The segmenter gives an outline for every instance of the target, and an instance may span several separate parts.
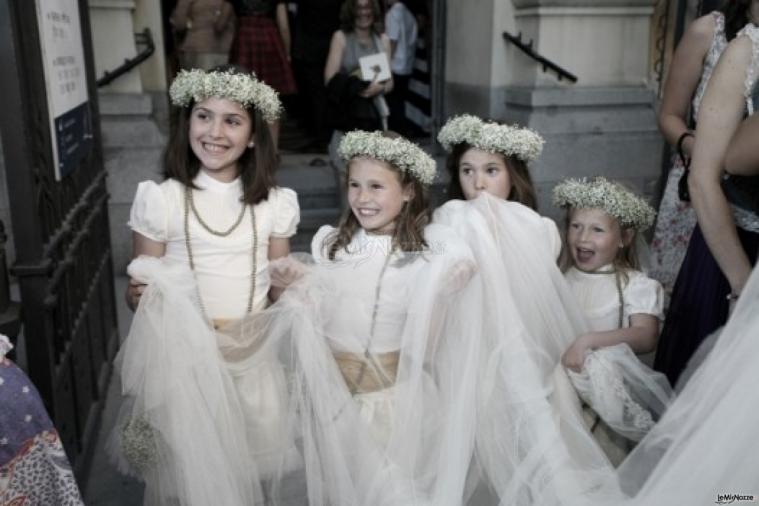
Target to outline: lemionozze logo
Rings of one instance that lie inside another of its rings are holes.
[[[757,496],[752,494],[748,495],[742,494],[718,494],[715,503],[720,505],[736,503],[737,502],[757,502]]]

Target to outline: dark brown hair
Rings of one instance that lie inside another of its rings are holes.
[[[389,163],[382,161],[385,166],[396,173],[402,188],[412,190],[413,194],[412,198],[404,204],[396,220],[396,225],[393,232],[392,247],[404,252],[420,252],[425,250],[428,246],[423,233],[425,226],[431,222],[431,214],[426,187],[407,172],[401,170]],[[342,214],[337,228],[325,240],[322,247],[330,260],[334,260],[336,254],[340,249],[347,248],[354,236],[354,234],[362,227],[349,206]],[[348,187],[348,177],[352,161],[349,160],[344,185],[346,192]],[[391,132],[385,132],[385,136],[392,138],[398,135]]]
[[[718,10],[723,13],[725,20],[725,33],[727,41],[731,41],[737,34],[750,20],[748,14],[751,2],[748,0],[725,0],[722,5]]]
[[[274,174],[278,165],[278,158],[268,124],[263,119],[262,115],[251,105],[245,109],[251,117],[255,147],[251,149],[246,149],[238,160],[238,164],[243,190],[243,202],[254,205],[268,198],[269,191],[276,186]],[[175,179],[184,185],[195,188],[193,181],[200,169],[200,162],[191,148],[189,136],[190,119],[195,102],[193,100],[187,107],[174,107],[172,113],[172,126],[170,139],[163,156],[163,174],[165,178]],[[249,74],[242,67],[231,65],[221,65],[211,71]]]
[[[535,188],[526,163],[522,160],[514,156],[506,156],[500,153],[495,153],[502,158],[508,171],[512,187],[507,200],[518,202],[537,211],[537,198]],[[447,191],[448,199],[465,200],[459,177],[459,164],[463,155],[474,146],[464,142],[455,145],[446,160],[446,167],[450,175],[450,179]]]
[[[345,0],[342,5],[340,11],[340,29],[345,33],[349,33],[355,31],[356,4],[357,0]],[[382,15],[377,0],[369,0],[372,11],[373,19],[371,30],[374,34],[379,35],[383,33]]]

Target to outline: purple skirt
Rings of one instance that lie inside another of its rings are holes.
[[[674,386],[693,354],[706,337],[727,322],[729,308],[729,303],[726,297],[731,290],[728,280],[723,274],[708,247],[698,224],[694,230],[684,259],[672,292],[671,300],[659,341],[653,368],[665,374]],[[759,246],[759,234],[746,231],[738,227],[739,239],[752,264],[756,263]]]
[[[10,360],[0,357],[0,505],[83,505],[76,481],[60,439],[35,388],[27,376]]]

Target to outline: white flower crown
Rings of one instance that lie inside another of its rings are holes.
[[[529,129],[483,121],[475,116],[466,114],[450,118],[440,131],[437,139],[449,153],[458,144],[465,143],[482,150],[494,153],[500,153],[507,156],[514,156],[525,162],[529,162],[537,158],[541,153],[545,140],[537,133]]]
[[[245,107],[254,106],[268,123],[279,119],[282,108],[277,92],[271,87],[255,78],[255,74],[244,74],[227,71],[222,72],[214,71],[208,72],[198,69],[191,70],[181,70],[172,83],[169,91],[172,104],[182,107],[188,106],[192,101],[199,102],[211,97],[223,98],[237,102]]]
[[[556,206],[583,209],[597,208],[601,209],[618,220],[623,228],[633,228],[643,231],[653,224],[656,214],[654,210],[647,202],[619,184],[601,177],[594,178],[568,179],[557,185],[553,190],[553,202]]]
[[[347,133],[341,141],[338,150],[339,154],[346,162],[355,157],[367,157],[384,161],[411,175],[423,184],[428,185],[434,181],[436,170],[436,163],[430,156],[415,144],[403,138],[387,138],[380,132],[369,132],[356,130]]]

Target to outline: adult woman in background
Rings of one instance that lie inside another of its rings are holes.
[[[707,84],[720,56],[729,42],[748,21],[748,0],[725,2],[722,8],[692,21],[676,49],[666,83],[659,113],[659,128],[669,145],[676,150],[660,206],[652,247],[652,263],[651,276],[661,282],[665,291],[665,304],[667,304],[693,229],[696,223],[696,215],[687,199],[687,178],[685,168],[691,158],[695,138],[693,134],[693,120],[697,117]]]
[[[255,73],[256,78],[275,89],[281,95],[293,95],[297,90],[290,62],[291,37],[285,0],[232,0],[238,19],[238,25],[230,55],[230,63],[240,65]],[[280,121],[274,121],[270,126],[275,146],[278,145]]]
[[[179,62],[181,68],[189,70],[196,68],[207,70],[227,63],[229,58],[229,52],[235,32],[235,18],[233,9],[231,4],[224,0],[179,0],[171,15],[170,21],[176,33],[184,35],[179,48]]]
[[[725,155],[731,138],[743,117],[754,113],[751,95],[759,70],[759,28],[751,24],[746,26],[724,52],[711,79],[698,115],[698,124],[688,185],[693,207],[698,217],[698,225],[695,229],[673,291],[655,362],[655,368],[665,373],[674,385],[693,353],[706,336],[725,323],[732,305],[740,295],[755,261],[759,247],[759,214],[736,202],[730,202],[722,188]],[[759,0],[751,0],[750,17],[759,20]]]
[[[381,31],[381,14],[377,0],[346,0],[341,7],[340,18],[341,28],[333,34],[324,71],[324,80],[327,87],[327,115],[335,129],[329,147],[330,161],[336,172],[339,188],[345,173],[345,165],[337,153],[337,148],[345,132],[358,129],[369,131],[386,129],[386,119],[389,113],[383,94],[389,93],[393,87],[392,78],[384,81],[363,81],[358,60],[362,57],[384,52],[389,62],[391,53],[389,38]]]

